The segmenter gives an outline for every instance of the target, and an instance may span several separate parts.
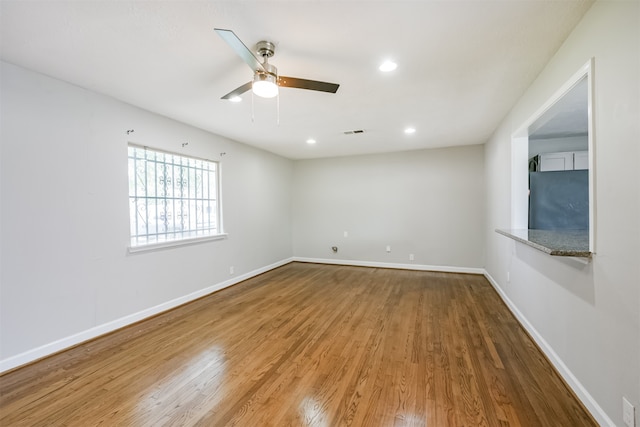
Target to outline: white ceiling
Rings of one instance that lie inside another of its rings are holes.
[[[585,76],[547,110],[529,128],[529,139],[549,139],[588,135],[588,78]]]
[[[584,0],[550,1],[541,0],[463,1],[144,1],[49,1],[1,0],[1,59],[75,84],[177,120],[294,159],[396,151],[483,143],[547,62],[592,3]],[[276,123],[277,101],[255,98],[253,123],[251,93],[247,92],[239,105],[219,98],[252,78],[252,71],[214,31],[213,27],[232,29],[251,49],[261,39],[276,43],[276,55],[270,60],[283,75],[339,83],[340,87],[336,94],[284,88],[280,90],[279,109],[280,124]],[[384,75],[376,68],[387,57],[399,63],[396,71]],[[416,133],[407,137],[402,131],[407,126],[416,127]],[[344,135],[344,131],[363,129],[363,134]],[[304,143],[310,136],[318,140],[314,146]]]

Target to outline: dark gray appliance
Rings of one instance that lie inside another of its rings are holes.
[[[530,172],[529,177],[530,194],[529,199],[529,229],[558,230],[587,230],[589,226],[589,207],[588,170],[570,170],[564,171]]]

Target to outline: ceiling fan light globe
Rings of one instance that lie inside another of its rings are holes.
[[[265,98],[270,98],[274,97],[278,95],[278,87],[276,81],[276,76],[269,74],[256,74],[252,86],[252,90],[255,95]]]

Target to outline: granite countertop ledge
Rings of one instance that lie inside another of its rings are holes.
[[[589,230],[558,230],[516,229],[495,229],[496,232],[539,250],[553,256],[582,257],[591,258],[592,254],[589,250]]]

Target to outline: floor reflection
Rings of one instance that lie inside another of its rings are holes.
[[[175,416],[175,412],[186,402],[193,406],[194,401],[199,400],[203,412],[212,412],[224,396],[223,386],[227,367],[226,357],[223,348],[219,346],[213,346],[190,358],[182,361],[168,360],[165,367],[170,371],[159,372],[159,380],[154,383],[139,400],[136,409],[139,415],[148,420],[150,413],[158,411],[167,416]],[[189,412],[193,415],[198,412],[192,406]],[[160,414],[156,414],[153,418],[157,419]]]
[[[300,414],[305,426],[322,427],[329,427],[329,421],[323,405],[316,399],[312,397],[305,397],[300,404]]]

